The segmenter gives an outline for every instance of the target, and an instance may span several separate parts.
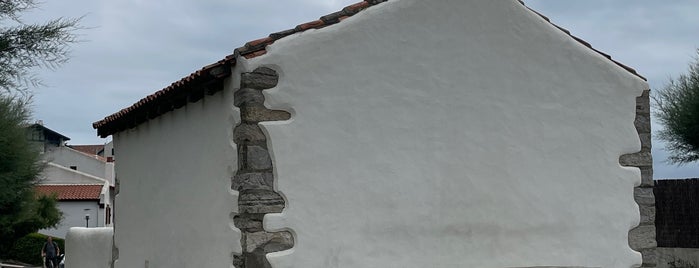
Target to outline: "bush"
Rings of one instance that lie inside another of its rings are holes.
[[[41,249],[46,241],[48,236],[37,233],[32,233],[25,236],[16,241],[10,250],[9,257],[14,260],[34,265],[42,265]],[[53,241],[57,243],[62,254],[64,252],[65,244],[64,239],[56,238],[54,236]]]

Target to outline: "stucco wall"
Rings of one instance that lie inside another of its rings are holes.
[[[75,227],[70,229],[66,238],[65,249],[66,258],[65,263],[66,267],[77,268],[107,268],[111,267],[112,256],[113,228],[85,228]]]
[[[47,163],[45,168],[42,170],[41,179],[41,184],[97,184],[104,183],[103,179],[80,171],[72,170],[66,167],[52,163]]]
[[[291,121],[263,123],[275,167],[276,187],[285,197],[287,207],[282,214],[269,214],[264,218],[267,230],[291,230],[296,242],[292,250],[267,254],[274,267],[507,267],[544,266],[627,267],[641,264],[641,256],[628,246],[628,231],[639,223],[639,209],[633,198],[633,186],[640,184],[640,170],[620,166],[618,156],[639,151],[641,145],[634,124],[636,97],[649,87],[646,83],[564,34],[515,1],[440,0],[436,1],[402,0],[383,3],[331,27],[308,31],[275,42],[266,55],[237,63],[247,71],[265,65],[280,72],[278,87],[265,91],[267,107],[292,111]]]
[[[44,154],[44,159],[51,162],[61,165],[68,168],[75,165],[78,171],[102,178],[105,177],[105,162],[99,160],[94,157],[90,156],[65,146],[53,147]]]
[[[43,234],[51,235],[56,237],[65,238],[68,231],[71,227],[86,227],[85,215],[89,213],[90,217],[88,222],[90,227],[104,226],[104,209],[100,209],[99,206],[98,201],[62,201],[57,204],[59,208],[63,213],[63,219],[57,228],[45,229],[38,231]]]
[[[116,165],[116,173],[119,191],[114,202],[118,216],[115,220],[115,245],[117,249],[115,268],[146,267],[231,267],[233,252],[240,252],[240,234],[233,226],[231,214],[237,207],[237,196],[232,193],[230,180],[235,169],[236,158],[231,139],[231,134],[237,114],[232,105],[233,92],[223,91],[149,121],[133,129],[114,135],[114,146],[119,159]]]

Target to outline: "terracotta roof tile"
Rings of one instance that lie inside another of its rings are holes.
[[[270,36],[248,42],[243,46],[235,49],[234,53],[215,63],[209,65],[173,83],[169,86],[142,99],[131,106],[123,109],[92,124],[93,128],[97,129],[99,136],[106,137],[116,132],[131,128],[147,120],[183,106],[188,102],[195,102],[203,97],[202,91],[212,94],[222,89],[222,79],[230,75],[230,68],[235,65],[237,56],[241,56],[249,59],[266,54],[266,47],[278,40],[292,34],[310,29],[319,29],[336,23],[369,7],[387,1],[385,0],[371,0],[369,1],[362,1],[346,7],[342,10],[322,17],[318,20],[301,24],[294,28],[270,34]]]
[[[249,59],[263,55],[267,53],[266,49],[263,49],[244,56],[247,59]]]
[[[47,195],[56,194],[58,200],[99,200],[101,191],[104,185],[94,184],[68,184],[66,185],[39,185],[35,186],[35,190],[38,195]]]
[[[282,31],[271,34],[267,37],[248,42],[243,46],[235,49],[234,53],[215,63],[208,65],[184,78],[173,83],[169,86],[142,99],[131,106],[123,109],[92,124],[93,128],[97,129],[98,135],[102,137],[106,137],[117,132],[132,128],[148,120],[183,106],[187,103],[197,101],[207,94],[212,94],[223,89],[222,80],[230,75],[231,69],[236,63],[236,57],[241,56],[248,59],[266,54],[266,47],[276,41],[289,35],[310,29],[318,29],[337,23],[370,7],[388,0],[365,0],[345,7],[340,11],[323,16],[317,20],[301,24],[292,29]],[[646,80],[633,69],[614,60],[607,55],[593,48],[590,44],[579,38],[570,34],[568,30],[552,23],[548,18],[525,5],[523,1],[519,0],[520,3],[533,12],[537,14],[552,25],[587,47],[609,59],[616,64],[642,79]]]
[[[69,145],[67,146],[75,150],[85,153],[85,154],[96,155],[101,151],[104,150],[104,145]]]
[[[304,31],[310,29],[317,29],[326,26],[325,22],[321,20],[316,20],[314,21],[313,21],[297,25],[295,28],[298,31]]]
[[[348,13],[348,15],[353,15],[358,12],[369,7],[370,3],[366,1],[362,1],[345,7],[343,10],[344,11]]]

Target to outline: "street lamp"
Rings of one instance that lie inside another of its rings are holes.
[[[87,229],[89,226],[89,222],[90,216],[89,214],[85,214],[86,226]]]

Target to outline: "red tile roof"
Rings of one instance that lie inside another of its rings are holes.
[[[67,147],[79,153],[103,162],[107,162],[107,158],[103,156],[97,155],[97,153],[93,153],[91,152],[92,150],[93,149],[88,146],[95,146],[93,145],[83,145],[89,147],[76,148],[75,147],[77,146],[72,145],[70,145]],[[100,150],[103,150],[104,146],[102,144],[102,149]],[[81,145],[79,145],[76,147],[81,147]]]
[[[234,53],[215,63],[208,65],[171,85],[144,98],[132,105],[97,122],[93,123],[93,128],[97,129],[98,136],[105,137],[117,132],[134,127],[148,120],[183,106],[188,102],[195,102],[201,99],[206,94],[211,95],[223,89],[223,79],[230,76],[231,69],[236,63],[236,58],[240,56],[249,59],[266,54],[266,46],[271,44],[280,39],[292,34],[310,29],[319,29],[336,23],[369,7],[387,0],[366,0],[346,7],[339,11],[322,17],[318,20],[298,25],[295,28],[273,33],[267,37],[248,42],[243,46],[235,49]]]
[[[57,200],[99,200],[101,191],[104,185],[94,184],[68,184],[66,185],[39,185],[35,186],[35,190],[38,195],[46,195],[57,194]]]
[[[104,145],[68,145],[68,147],[81,152],[92,155],[98,155],[98,153],[104,150]]]
[[[236,58],[240,56],[250,59],[267,53],[266,47],[278,40],[289,35],[311,29],[318,29],[337,23],[374,5],[387,1],[388,0],[366,0],[348,6],[337,12],[326,15],[317,20],[298,25],[294,28],[270,34],[270,36],[248,42],[243,46],[235,49],[234,53],[215,63],[208,65],[171,85],[144,98],[132,105],[99,121],[93,123],[93,128],[97,129],[98,135],[103,138],[120,131],[132,128],[148,120],[183,106],[188,102],[195,102],[201,99],[205,94],[210,95],[223,89],[222,80],[231,75],[231,69],[236,63]],[[614,60],[607,54],[595,49],[588,43],[572,34],[567,30],[553,23],[546,17],[526,6],[522,0],[517,0],[524,6],[541,17],[552,25],[570,36],[570,37],[603,56],[622,68],[644,80],[647,80],[631,68]]]

